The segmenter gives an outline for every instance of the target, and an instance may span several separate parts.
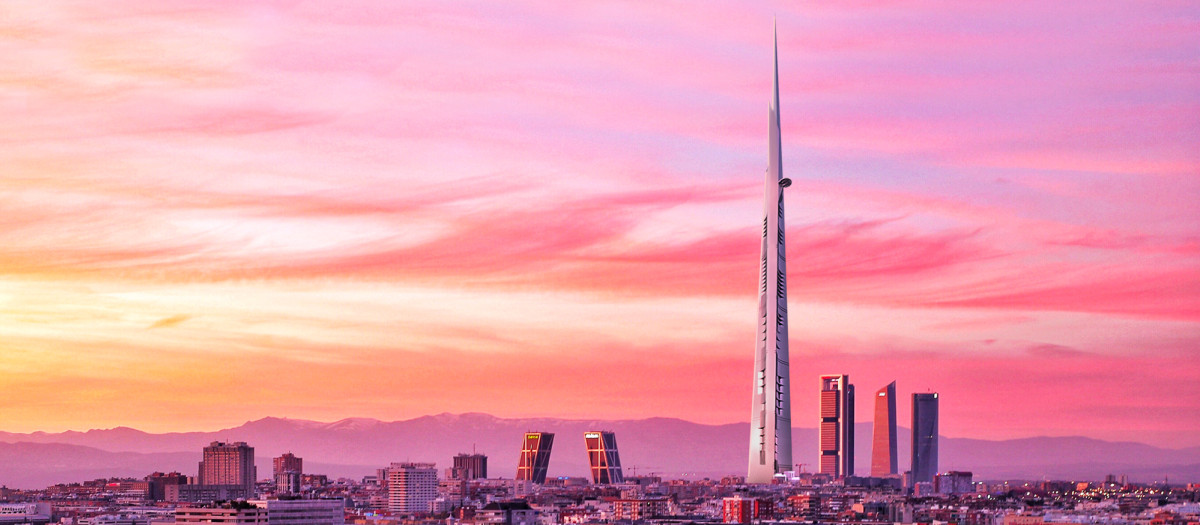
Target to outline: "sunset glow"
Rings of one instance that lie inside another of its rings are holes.
[[[942,435],[985,439],[1074,434],[1178,448],[1200,444],[1200,5],[1188,2],[819,2],[743,3],[356,2],[351,9],[306,2],[153,1],[135,2],[17,2],[0,15],[0,351],[0,430],[20,432],[129,426],[149,431],[216,429],[269,415],[330,421],[353,416],[394,420],[441,412],[618,419],[664,416],[715,424],[748,421],[773,19],[778,21],[784,174],[795,181],[786,195],[794,426],[816,427],[818,375],[847,373],[865,393],[897,380],[902,425],[911,392],[939,391]]]

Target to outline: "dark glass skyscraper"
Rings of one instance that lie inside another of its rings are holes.
[[[527,432],[524,437],[516,478],[518,480],[527,480],[539,484],[545,483],[554,437],[554,433],[542,432]]]
[[[911,475],[912,483],[923,482],[932,482],[938,468],[938,411],[939,399],[937,393],[914,393],[912,405],[912,438],[911,461]]]
[[[597,484],[615,484],[624,482],[614,433],[605,431],[592,431],[584,433],[585,441],[593,482]]]
[[[831,475],[837,477],[854,475],[854,387],[850,384],[848,375],[823,375],[821,379],[819,443],[820,452],[818,469],[819,473]]]
[[[873,428],[871,476],[880,477],[898,473],[897,456],[896,390],[896,383],[893,381],[876,393],[875,399],[876,403]]]

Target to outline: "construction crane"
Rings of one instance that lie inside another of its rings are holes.
[[[638,469],[657,469],[662,467],[654,466],[632,465],[624,468],[628,469],[630,471],[632,476],[636,477],[637,475]],[[652,476],[655,472],[650,472]]]

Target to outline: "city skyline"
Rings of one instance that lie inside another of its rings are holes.
[[[365,3],[332,11],[313,4],[217,6],[132,2],[119,7],[41,2],[12,6],[0,28],[0,107],[0,348],[0,431],[24,432],[130,427],[159,432],[223,428],[268,416],[334,421],[353,416],[395,420],[445,412],[594,419],[672,417],[712,424],[746,422],[746,370],[751,368],[761,202],[764,94],[770,89],[771,19],[778,17],[783,162],[791,179],[788,219],[793,425],[817,421],[819,373],[848,373],[868,392],[895,379],[902,398],[931,389],[951,400],[939,412],[942,435],[978,438],[1080,435],[1178,448],[1200,445],[1200,207],[1200,112],[1196,111],[1199,7],[1168,2],[879,6],[771,3],[674,9],[661,5]],[[864,394],[857,411],[872,413]]]

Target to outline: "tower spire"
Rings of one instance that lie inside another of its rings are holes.
[[[776,474],[792,470],[790,410],[790,380],[789,367],[783,191],[792,182],[782,174],[778,78],[778,50],[776,29],[774,39],[772,94],[769,106],[768,145],[768,163],[764,183],[764,208],[760,256],[759,317],[752,396],[750,451],[747,483],[769,483]]]
[[[777,22],[773,21],[773,75],[772,79],[773,89],[771,104],[772,111],[773,125],[778,126],[779,91],[778,82],[778,49]]]

